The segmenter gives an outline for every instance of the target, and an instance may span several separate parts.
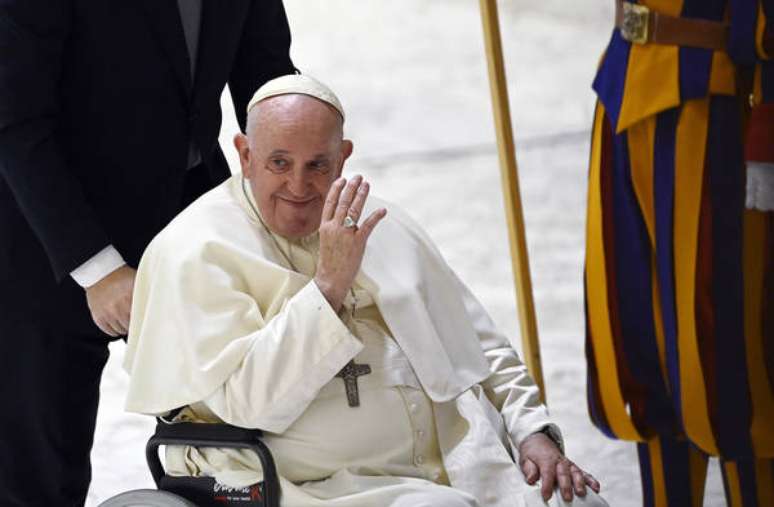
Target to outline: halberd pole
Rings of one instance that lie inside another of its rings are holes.
[[[480,0],[480,8],[483,24],[484,36],[498,148],[501,180],[507,219],[510,247],[516,290],[524,359],[529,371],[541,391],[541,396],[545,402],[545,389],[543,377],[531,280],[522,206],[518,180],[518,170],[515,153],[515,148],[502,50],[498,11],[496,0]]]

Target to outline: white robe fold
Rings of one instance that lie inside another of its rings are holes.
[[[124,366],[131,376],[126,409],[154,416],[205,400],[226,423],[282,433],[300,417],[336,373],[364,347],[331,309],[310,277],[290,270],[268,232],[253,215],[242,189],[242,178],[238,174],[191,205],[151,242],[140,264],[136,280],[131,324]],[[551,424],[533,381],[505,336],[498,332],[482,307],[451,270],[422,230],[395,208],[371,196],[365,214],[382,205],[389,213],[371,235],[356,283],[371,294],[391,334],[407,358],[425,394],[433,401],[440,449],[450,485],[475,499],[482,506],[524,505],[525,482],[509,451],[527,436]]]

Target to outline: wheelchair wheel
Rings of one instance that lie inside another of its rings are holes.
[[[163,491],[147,489],[126,492],[113,497],[100,504],[99,507],[197,507],[195,504],[177,495]]]

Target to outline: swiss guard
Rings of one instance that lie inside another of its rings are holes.
[[[594,424],[609,437],[637,442],[645,506],[702,506],[708,456],[719,456],[728,506],[774,506],[774,111],[774,0],[618,0],[615,32],[600,63],[594,86],[598,99],[594,123],[590,163],[585,280],[589,411]]]

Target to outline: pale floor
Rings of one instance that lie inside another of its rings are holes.
[[[350,174],[362,173],[372,182],[373,192],[401,205],[425,226],[452,266],[487,307],[498,324],[518,343],[518,326],[490,105],[478,4],[473,0],[400,0],[363,2],[351,0],[285,0],[294,35],[293,56],[298,67],[333,86],[348,112],[346,131],[355,144],[355,153],[347,167]],[[595,101],[589,85],[608,36],[613,3],[606,0],[544,0],[537,2],[515,0],[499,3],[510,89],[544,368],[550,410],[565,434],[569,456],[599,477],[611,507],[635,507],[642,504],[634,445],[608,440],[590,424],[586,411],[583,336],[582,278],[588,136]],[[144,463],[144,444],[154,425],[150,418],[126,414],[122,409],[127,377],[120,368],[124,344],[115,344],[103,379],[102,400],[93,455],[94,478],[87,505],[91,506],[118,492],[152,485]],[[724,506],[720,477],[712,465],[705,506]],[[230,141],[236,127],[231,110],[226,112],[221,140],[233,169],[237,168]]]

